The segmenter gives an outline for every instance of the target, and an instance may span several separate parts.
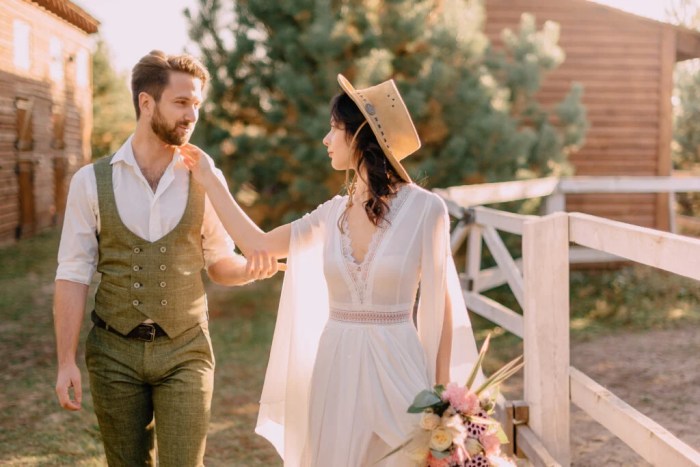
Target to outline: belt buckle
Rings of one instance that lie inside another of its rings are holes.
[[[143,327],[147,327],[148,329],[148,334],[142,337],[140,334],[137,339],[148,342],[153,342],[155,338],[156,334],[156,330],[155,326],[156,325],[143,323],[139,326]]]

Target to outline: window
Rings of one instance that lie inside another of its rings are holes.
[[[28,71],[31,63],[30,56],[30,36],[31,30],[28,24],[19,20],[15,20],[13,27],[13,42],[14,64],[18,69]]]
[[[90,82],[90,70],[87,51],[84,49],[80,49],[76,55],[76,84],[80,87],[87,87]]]
[[[23,151],[30,151],[33,147],[33,121],[32,117],[33,101],[25,98],[17,98],[15,101],[17,120],[16,129],[17,127],[17,133],[15,145],[18,150]]]
[[[63,52],[62,42],[56,37],[52,36],[50,39],[49,47],[50,61],[50,76],[53,81],[63,81],[64,75]]]

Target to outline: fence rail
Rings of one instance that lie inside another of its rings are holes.
[[[575,368],[571,366],[571,400],[593,418],[612,433],[623,441],[648,462],[656,466],[669,466],[680,467],[700,465],[700,454],[686,444],[679,440],[660,425],[627,404],[605,388],[586,375]]]
[[[511,419],[509,426],[517,448],[532,464],[545,466],[570,465],[570,402],[576,404],[653,465],[700,465],[699,453],[578,370],[570,366],[569,264],[597,261],[633,261],[700,281],[700,240],[583,214],[558,212],[541,217],[509,213],[476,205],[545,196],[549,198],[546,209],[561,207],[563,193],[614,192],[660,192],[695,191],[700,185],[700,177],[598,177],[600,178],[546,179],[434,190],[444,198],[451,214],[459,219],[452,236],[451,249],[456,253],[466,240],[467,246],[465,271],[460,274],[467,306],[473,311],[523,339],[525,363],[524,374],[524,396],[527,424],[520,424]],[[481,292],[507,283],[524,313],[519,313],[485,296]],[[498,231],[522,235],[522,258],[512,258]],[[495,267],[481,270],[482,248],[485,244],[497,263]]]

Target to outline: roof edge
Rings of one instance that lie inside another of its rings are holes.
[[[25,1],[39,6],[80,29],[88,34],[97,33],[100,22],[80,7],[68,0],[25,0]]]

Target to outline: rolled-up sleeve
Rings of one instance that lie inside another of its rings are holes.
[[[96,204],[97,200],[94,170],[92,164],[80,168],[72,178],[68,195],[64,220],[58,254],[58,266],[55,280],[66,280],[89,285],[96,270],[98,257],[98,247],[97,236],[98,224]]]
[[[233,241],[226,231],[211,203],[206,195],[202,231],[202,243],[205,265],[207,268],[213,264],[223,259],[240,256],[235,253],[235,245]],[[216,173],[217,177],[227,186],[226,180],[221,171],[217,168]]]

